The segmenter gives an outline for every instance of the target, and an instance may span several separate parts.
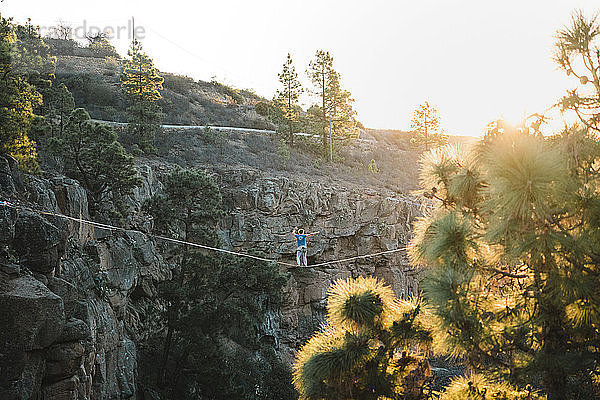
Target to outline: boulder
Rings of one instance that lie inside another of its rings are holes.
[[[3,349],[0,353],[0,399],[5,400],[13,400],[36,399],[40,398],[40,390],[42,383],[45,370],[45,361],[43,357],[43,353],[38,351],[20,351]]]
[[[22,276],[6,283],[4,290],[0,294],[0,327],[10,327],[10,329],[0,329],[0,341],[6,348],[25,351],[42,349],[47,347],[61,335],[65,322],[64,308],[62,299],[37,280],[30,276]]]
[[[55,382],[62,379],[68,378],[76,374],[79,370],[83,361],[83,356],[85,353],[85,348],[83,344],[79,342],[70,342],[68,343],[61,343],[51,346],[46,353],[47,363],[47,367],[45,379],[50,382]]]
[[[15,233],[12,248],[22,264],[34,271],[42,273],[51,273],[58,266],[64,243],[61,243],[62,237],[61,233],[58,228],[49,222],[43,217],[35,212],[27,211],[21,211],[15,225]]]
[[[22,176],[19,170],[18,166],[18,162],[13,158],[4,154],[3,156],[0,156],[0,192],[6,195],[10,195],[14,194],[17,190],[22,189],[23,184],[22,180]]]
[[[0,282],[0,330],[0,386],[0,398],[4,400],[20,399],[35,399],[40,397],[40,390],[45,368],[45,362],[43,349],[49,346],[61,335],[65,320],[62,299],[47,289],[42,283],[30,276],[21,276],[5,282]]]
[[[12,244],[15,234],[15,227],[17,219],[17,211],[16,209],[3,206],[0,206],[0,251],[5,250],[6,246]]]

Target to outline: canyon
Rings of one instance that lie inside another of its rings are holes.
[[[153,301],[157,283],[171,278],[171,267],[163,258],[156,239],[147,235],[152,223],[141,211],[142,201],[162,189],[161,177],[175,166],[169,159],[178,159],[177,146],[172,143],[160,157],[138,159],[137,167],[143,183],[125,200],[129,213],[124,230],[112,230],[38,212],[42,211],[90,220],[86,193],[79,183],[56,172],[48,172],[41,176],[23,174],[9,157],[0,163],[0,192],[14,207],[0,206],[0,327],[0,340],[6,349],[0,356],[0,397],[4,399],[113,399],[144,398],[137,381],[137,343],[147,338],[157,326],[146,311]],[[409,264],[405,251],[347,262],[337,262],[346,258],[403,248],[410,240],[412,223],[421,213],[421,206],[409,193],[400,193],[378,187],[365,187],[343,179],[327,180],[229,162],[225,164],[204,163],[196,166],[206,169],[220,188],[225,212],[218,229],[222,248],[239,252],[260,251],[270,259],[290,263],[295,263],[295,241],[291,232],[295,226],[318,232],[309,243],[308,264],[329,262],[322,266],[302,269],[281,265],[288,278],[281,304],[270,307],[267,317],[259,330],[262,339],[273,343],[281,359],[290,366],[296,351],[321,324],[324,319],[328,286],[339,279],[364,275],[377,276],[390,285],[400,298],[416,296],[421,268]],[[227,142],[227,153],[235,152],[234,142]],[[193,143],[190,137],[181,136],[178,140]]]

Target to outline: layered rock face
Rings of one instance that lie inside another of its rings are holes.
[[[98,279],[104,266],[91,256],[97,246],[94,231],[88,226],[45,215],[22,208],[17,210],[0,206],[0,316],[0,399],[123,399],[136,397],[136,346],[126,333],[120,309],[112,304],[99,290]],[[2,200],[9,199],[24,205],[23,198],[34,208],[88,218],[86,191],[76,182],[62,177],[43,179],[29,176],[24,180],[13,163],[3,162],[0,166],[0,190]],[[110,237],[104,243],[105,247],[119,239]]]
[[[285,301],[278,313],[268,325],[280,347],[281,358],[291,363],[297,349],[321,325],[325,315],[327,289],[335,280],[362,275],[375,275],[391,285],[398,296],[405,298],[416,296],[420,269],[410,266],[405,251],[344,262],[337,261],[357,256],[404,248],[410,238],[413,219],[420,214],[419,205],[407,197],[387,195],[378,192],[314,182],[294,181],[284,177],[268,177],[254,170],[230,170],[217,175],[222,192],[227,215],[222,224],[220,233],[225,246],[237,250],[252,248],[261,250],[274,259],[295,264],[296,241],[292,233],[293,227],[301,227],[308,232],[320,232],[308,240],[308,268],[283,267],[290,276],[285,292]],[[332,262],[320,267],[310,268],[310,264]]]
[[[0,245],[3,250],[0,277],[0,399],[125,399],[142,397],[136,381],[136,343],[161,326],[149,320],[145,310],[156,294],[155,283],[171,277],[170,266],[163,260],[154,241],[139,232],[109,231],[23,209],[0,208]],[[295,263],[295,240],[291,232],[295,226],[318,232],[309,243],[309,264],[332,261],[321,267],[301,269],[281,266],[289,275],[283,304],[275,305],[261,329],[262,335],[276,344],[283,359],[291,363],[295,351],[319,326],[324,317],[327,288],[336,279],[367,274],[380,277],[391,285],[399,296],[406,297],[416,294],[419,270],[410,266],[403,250],[389,255],[344,262],[335,260],[405,247],[413,218],[419,214],[419,206],[407,198],[328,184],[268,176],[256,170],[215,170],[214,177],[221,188],[226,212],[219,231],[224,247],[240,251],[257,249],[280,261]],[[0,164],[0,189],[3,199],[21,199],[19,203],[84,219],[89,218],[85,193],[77,182],[59,176],[45,179],[20,176],[15,165]],[[139,165],[144,183],[128,201],[133,214],[127,223],[136,230],[148,230],[151,224],[138,212],[143,199],[161,189],[159,175],[167,170],[166,166]]]

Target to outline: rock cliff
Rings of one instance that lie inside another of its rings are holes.
[[[143,398],[136,381],[137,343],[156,327],[145,312],[156,292],[155,283],[171,277],[170,266],[163,260],[154,241],[139,232],[110,231],[28,210],[0,207],[0,244],[2,252],[0,272],[0,341],[4,349],[0,355],[0,399],[116,399]],[[416,293],[419,270],[410,266],[403,252],[375,258],[343,263],[334,262],[344,258],[404,247],[409,239],[412,221],[419,213],[419,207],[410,198],[396,194],[351,188],[340,185],[294,179],[245,168],[220,168],[211,172],[221,188],[225,210],[219,233],[224,247],[239,251],[257,249],[280,261],[295,262],[295,245],[291,231],[295,225],[318,233],[309,244],[309,264],[331,261],[327,266],[301,269],[281,267],[289,273],[283,304],[273,309],[261,330],[264,336],[275,343],[283,360],[291,363],[295,351],[323,320],[327,287],[339,278],[369,274],[384,278],[400,296],[407,297]],[[58,175],[39,177],[21,175],[13,163],[4,160],[0,166],[0,199],[8,199],[19,204],[85,219],[89,217],[85,192],[77,182]],[[144,182],[128,200],[131,216],[126,224],[134,230],[148,231],[150,222],[138,212],[143,199],[161,189],[159,176],[170,167],[154,161],[137,165]]]
[[[408,243],[413,219],[420,214],[418,205],[410,198],[368,190],[360,190],[316,182],[294,181],[284,177],[271,177],[254,170],[228,170],[217,175],[222,191],[227,212],[221,226],[221,236],[225,246],[237,250],[252,248],[262,250],[272,258],[295,263],[295,241],[291,231],[297,225],[308,231],[320,231],[308,243],[308,265],[331,261],[331,264],[315,268],[289,268],[290,277],[286,290],[286,300],[278,315],[271,322],[273,333],[280,346],[280,354],[288,363],[292,361],[296,350],[312,332],[319,327],[324,318],[327,290],[331,283],[338,279],[361,275],[374,275],[383,279],[393,287],[397,295],[405,298],[416,295],[419,269],[411,267],[404,252],[340,263],[335,261],[355,256],[402,248]]]

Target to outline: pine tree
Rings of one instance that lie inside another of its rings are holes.
[[[438,321],[437,337],[443,347],[464,358],[470,368],[483,374],[483,380],[491,383],[500,378],[515,386],[515,390],[541,386],[549,400],[577,398],[599,399],[600,301],[600,258],[598,251],[600,240],[600,176],[596,167],[600,159],[599,121],[600,99],[600,82],[598,77],[600,28],[597,18],[586,18],[582,12],[575,12],[569,25],[559,30],[556,37],[556,61],[567,74],[577,78],[582,87],[571,91],[559,102],[564,110],[573,110],[581,123],[567,127],[559,134],[547,137],[541,136],[539,128],[545,117],[540,115],[528,126],[512,127],[500,121],[490,124],[485,137],[465,156],[446,148],[433,151],[423,156],[421,182],[424,195],[439,202],[436,209],[418,223],[410,251],[413,262],[427,263],[429,272],[424,284],[424,294]],[[465,381],[448,387],[448,399],[460,398],[449,394],[465,390]],[[504,396],[509,400],[523,396]]]
[[[279,81],[281,86],[277,91],[273,103],[279,110],[283,118],[283,124],[287,127],[288,135],[288,141],[293,147],[294,137],[294,130],[299,120],[300,108],[298,103],[299,97],[302,92],[302,87],[295,69],[291,55],[288,53],[286,60],[283,66],[282,72],[278,74]]]
[[[119,57],[119,55],[115,48],[110,42],[104,33],[100,32],[93,36],[87,36],[89,43],[88,47],[96,57]]]
[[[413,131],[413,136],[411,139],[411,143],[418,145],[425,145],[425,152],[430,148],[440,147],[448,143],[448,137],[441,132],[438,110],[426,101],[415,110],[411,122],[411,128]]]
[[[318,50],[315,55],[314,59],[310,61],[307,73],[313,85],[314,89],[312,93],[319,99],[320,105],[320,114],[314,116],[318,117],[317,125],[322,138],[322,145],[324,149],[328,148],[328,134],[327,130],[328,120],[327,108],[329,92],[328,91],[328,82],[333,71],[333,59],[329,53],[322,50]]]
[[[202,171],[189,169],[176,169],[165,178],[164,185],[164,194],[156,194],[145,202],[143,209],[153,217],[156,232],[173,235],[178,232],[181,240],[216,247],[218,241],[215,231],[216,225],[221,214],[220,206],[221,196],[218,188],[210,178]],[[166,332],[161,364],[157,382],[162,385],[166,376],[168,360],[174,338],[181,326],[183,314],[193,301],[192,291],[195,285],[203,280],[202,269],[218,264],[213,255],[204,253],[200,250],[186,246],[178,246],[174,261],[178,266],[172,279],[163,283],[160,288],[162,297],[166,303],[164,320]]]
[[[600,129],[600,23],[598,14],[588,19],[582,11],[575,11],[572,16],[571,23],[558,31],[556,35],[555,52],[555,60],[559,66],[563,70],[570,76],[576,78],[580,87],[568,91],[567,95],[561,99],[560,104],[562,110],[573,110],[582,124],[598,133]]]
[[[144,53],[140,42],[135,38],[128,53],[129,58],[125,60],[121,80],[123,89],[128,97],[130,105],[128,109],[129,120],[128,131],[133,137],[140,150],[145,153],[155,152],[154,141],[156,131],[160,128],[161,114],[160,108],[155,102],[161,98],[160,92],[164,80],[158,73],[151,58]]]
[[[65,126],[68,120],[68,117],[75,108],[75,102],[73,96],[64,83],[57,85],[53,85],[47,100],[48,106],[46,117],[57,122],[53,130],[53,135],[63,136]]]
[[[330,74],[328,84],[329,92],[327,108],[332,122],[332,133],[334,137],[346,137],[344,138],[358,137],[358,133],[356,117],[356,113],[352,106],[354,101],[349,91],[343,89],[341,86],[339,73],[334,71]]]
[[[455,378],[439,397],[438,400],[509,400],[513,399],[518,400],[545,400],[545,396],[539,394],[539,392],[531,388],[520,390],[504,382],[494,382],[479,374],[470,374],[472,375]]]
[[[275,355],[273,347],[259,342],[256,328],[263,322],[267,305],[278,300],[286,280],[275,265],[253,260],[235,258],[189,246],[179,245],[165,249],[168,263],[176,265],[172,278],[159,285],[160,300],[164,307],[161,314],[166,329],[160,361],[157,372],[158,386],[168,389],[166,398],[193,399],[201,393],[203,397],[215,399],[292,399],[291,376]],[[163,193],[156,194],[144,203],[144,210],[153,217],[154,231],[180,239],[214,247],[220,247],[216,228],[222,215],[222,202],[219,188],[204,171],[192,169],[175,169],[165,177]],[[281,377],[283,381],[273,381],[271,375]]]
[[[464,156],[445,148],[433,150],[423,156],[421,182],[425,195],[438,201],[436,209],[416,224],[410,252],[413,262],[428,265],[428,275],[423,284],[424,296],[437,320],[435,336],[450,353],[463,358],[471,370],[482,373],[491,379],[501,378],[520,389],[542,386],[549,400],[572,398],[595,398],[598,389],[595,378],[599,366],[600,334],[597,328],[600,321],[600,258],[598,254],[600,239],[600,175],[594,167],[600,158],[600,142],[593,132],[574,126],[553,137],[545,138],[524,128],[512,129],[505,125],[500,129],[494,127],[470,153]]]
[[[30,40],[34,49],[43,48],[43,43],[32,27],[27,31],[22,27],[15,28],[10,21],[0,16],[0,155],[9,154],[16,158],[24,169],[31,172],[39,170],[37,162],[37,152],[35,144],[28,136],[29,131],[35,116],[35,111],[42,103],[42,97],[40,93],[31,81],[38,82],[42,80],[33,79],[41,76],[40,69],[45,68],[50,60],[35,53],[31,54],[23,45],[23,40]],[[29,37],[22,32],[30,32]],[[16,35],[20,32],[21,39]]]
[[[432,339],[430,331],[424,327],[419,305],[396,299],[391,288],[374,278],[360,278],[337,281],[329,290],[327,306],[327,320],[321,331],[314,335],[299,351],[294,367],[294,383],[302,399],[310,400],[325,399],[399,399],[412,400],[425,399],[424,386],[431,376],[428,363],[416,349],[427,349]]]
[[[12,60],[14,72],[26,78],[30,84],[34,85],[38,91],[44,95],[47,90],[51,87],[55,72],[56,58],[52,56],[49,46],[42,39],[39,26],[34,26],[29,19],[25,25],[14,25],[13,27],[16,37],[16,45],[14,46]]]
[[[333,58],[329,53],[322,50],[318,50],[315,55],[314,59],[310,61],[307,73],[312,83],[314,88],[312,92],[319,100],[320,105],[313,105],[309,110],[309,115],[312,119],[311,124],[317,132],[321,135],[323,149],[330,149],[328,145],[330,125],[332,132],[332,136],[352,137],[357,135],[357,127],[356,114],[352,107],[353,100],[350,93],[346,90],[342,89],[340,82],[340,75],[333,67]]]
[[[70,177],[79,181],[86,190],[91,214],[95,214],[101,209],[107,209],[106,204],[109,200],[116,206],[122,196],[130,193],[132,189],[140,184],[140,179],[135,168],[134,159],[131,155],[127,154],[117,139],[117,135],[111,127],[90,121],[90,116],[84,109],[78,108],[71,112],[63,129],[49,139],[48,144],[49,149],[52,154],[63,161],[65,174]]]

